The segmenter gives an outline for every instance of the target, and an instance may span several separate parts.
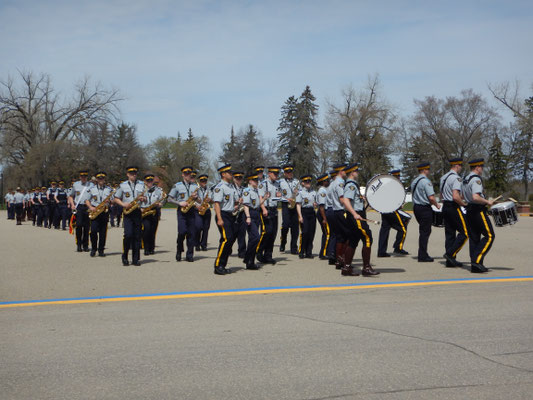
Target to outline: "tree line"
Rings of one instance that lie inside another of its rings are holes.
[[[412,115],[404,116],[386,99],[378,76],[371,77],[361,88],[345,87],[336,101],[328,101],[321,119],[319,107],[309,85],[299,96],[290,95],[280,107],[280,118],[275,138],[265,137],[259,128],[251,123],[243,127],[228,127],[228,138],[216,146],[205,135],[197,134],[190,127],[185,135],[161,136],[144,145],[140,145],[136,125],[120,120],[120,104],[123,100],[118,90],[105,88],[85,78],[75,85],[70,96],[63,96],[54,89],[49,75],[20,72],[16,79],[12,78],[0,82],[0,153],[6,187],[47,185],[50,180],[75,178],[81,165],[93,171],[105,169],[111,181],[123,180],[125,165],[134,164],[158,174],[167,189],[181,177],[180,170],[184,164],[213,176],[219,163],[230,163],[237,169],[249,174],[254,166],[291,163],[295,166],[296,177],[307,172],[314,175],[329,171],[333,164],[352,161],[360,162],[362,184],[376,174],[386,172],[393,167],[400,167],[406,184],[416,175],[415,165],[423,161],[432,161],[432,178],[435,183],[448,168],[447,159],[459,156],[466,160],[478,156],[487,158],[487,188],[493,195],[510,191],[513,180],[521,182],[523,195],[527,196],[533,175],[533,97],[521,98],[518,84],[507,83],[488,87],[496,103],[512,115],[512,123],[504,124],[502,114],[487,99],[471,90],[463,90],[458,95],[442,98],[431,96],[414,100],[415,109]]]

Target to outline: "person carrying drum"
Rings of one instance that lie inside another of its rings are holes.
[[[435,199],[435,194],[432,183],[428,177],[430,170],[430,163],[425,162],[416,166],[420,174],[411,184],[411,190],[414,206],[413,210],[417,221],[419,224],[419,237],[418,262],[434,262],[433,258],[428,255],[427,248],[429,239],[431,232],[433,213],[431,205],[433,205],[440,210],[440,206]]]
[[[449,172],[442,176],[440,180],[440,187],[441,199],[443,203],[442,211],[445,231],[445,252],[444,257],[446,260],[446,267],[463,267],[462,263],[456,260],[457,253],[461,250],[468,238],[468,231],[465,218],[461,208],[467,205],[462,198],[462,180],[459,175],[461,171],[463,163],[463,158],[454,158],[449,160],[451,168]]]
[[[353,268],[351,264],[355,250],[359,242],[362,241],[362,257],[363,261],[362,276],[369,276],[379,275],[378,271],[373,270],[370,263],[371,247],[373,240],[371,231],[366,220],[366,213],[364,203],[364,199],[360,192],[359,186],[357,181],[359,164],[355,163],[346,167],[344,170],[347,176],[342,202],[346,211],[346,217],[348,228],[348,242],[346,246],[344,258],[345,266],[342,270],[342,275],[349,276],[355,276],[359,275]]]
[[[483,264],[484,259],[493,244],[495,238],[495,234],[490,220],[487,214],[487,206],[493,206],[493,201],[484,198],[482,176],[484,165],[484,158],[469,160],[470,174],[464,179],[462,188],[464,197],[467,203],[467,210],[466,219],[469,229],[469,242],[472,273],[483,273],[489,271]]]
[[[391,257],[387,252],[389,233],[391,228],[397,231],[395,241],[393,245],[394,254],[403,256],[410,254],[403,248],[406,237],[408,220],[397,211],[390,213],[381,213],[381,219],[382,221],[379,234],[378,251],[377,257]],[[388,172],[389,174],[399,179],[401,171],[399,169]]]

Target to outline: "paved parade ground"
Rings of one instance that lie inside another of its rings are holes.
[[[336,269],[317,258],[300,260],[297,256],[279,253],[277,240],[273,255],[279,262],[250,272],[236,256],[236,244],[228,265],[235,273],[223,277],[212,274],[219,234],[212,222],[208,251],[195,254],[195,263],[175,262],[176,222],[175,210],[165,209],[158,229],[156,255],[141,257],[142,266],[121,266],[122,228],[109,228],[105,259],[75,252],[74,237],[67,232],[33,227],[28,221],[17,227],[0,211],[0,273],[0,399],[468,399],[532,399],[533,386],[533,218],[523,217],[513,227],[495,228],[496,240],[485,261],[489,274],[471,274],[469,269],[444,268],[444,229],[433,228],[428,252],[437,259],[432,263],[416,262],[418,227],[415,220],[410,223],[405,247],[412,255],[404,257],[375,258],[377,246],[373,246],[373,267],[382,274],[374,278],[342,277]],[[467,246],[458,254],[458,260],[468,262]],[[318,231],[315,240],[315,255],[321,238]],[[379,227],[371,226],[376,243]],[[368,218],[379,219],[379,214],[370,213]]]

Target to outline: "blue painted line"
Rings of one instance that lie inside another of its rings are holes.
[[[426,280],[399,281],[385,282],[378,281],[374,282],[321,285],[287,286],[247,288],[197,291],[173,292],[128,295],[112,296],[83,297],[69,298],[43,299],[14,301],[0,302],[0,305],[21,304],[26,304],[46,302],[80,301],[87,300],[121,299],[124,298],[139,298],[157,296],[196,295],[194,294],[214,294],[246,292],[262,291],[267,290],[281,290],[302,289],[325,288],[331,288],[354,287],[362,286],[387,285],[412,284],[418,283],[475,281],[486,280],[484,281],[514,279],[533,279],[533,276],[510,276],[506,277],[489,277],[467,278],[444,279]]]

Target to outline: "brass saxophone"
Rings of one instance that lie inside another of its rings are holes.
[[[131,205],[128,209],[124,209],[123,214],[126,215],[130,214],[130,213],[139,208],[140,204],[139,203],[140,198],[144,196],[148,190],[147,186],[144,191],[140,194],[130,203]]]
[[[157,201],[151,205],[147,207],[142,209],[142,218],[144,218],[151,215],[155,215],[156,213],[156,208],[159,204],[163,203],[166,199],[167,195],[164,191],[162,194],[162,198]]]
[[[207,193],[207,191],[205,195],[205,196],[200,206],[198,211],[199,215],[205,215],[205,214],[210,207],[210,202],[211,200]]]
[[[290,209],[294,209],[296,205],[296,200],[297,192],[299,191],[300,187],[300,183],[298,183],[292,193],[290,198],[288,198],[288,208]]]
[[[193,195],[197,193],[198,189],[197,187],[192,194],[191,194],[187,200],[187,205],[183,207],[181,207],[181,212],[183,213],[187,213],[194,205],[196,201],[196,199],[192,197]]]
[[[96,206],[94,211],[89,212],[89,220],[93,220],[99,216],[102,212],[107,212],[108,210],[108,206],[107,202],[110,200],[114,193],[115,193],[116,189],[112,189],[111,193],[97,206]]]
[[[238,208],[233,211],[232,210],[232,215],[234,216],[238,216],[244,209],[244,204],[240,204]]]

